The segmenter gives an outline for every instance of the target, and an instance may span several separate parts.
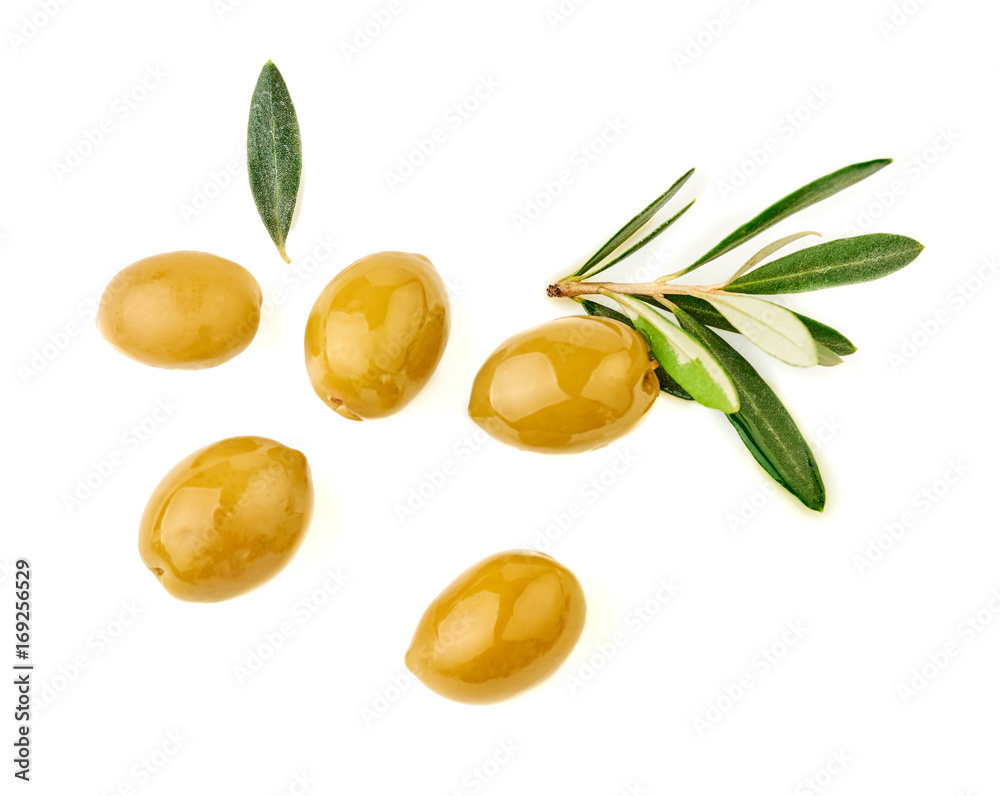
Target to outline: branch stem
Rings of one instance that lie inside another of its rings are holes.
[[[592,282],[569,282],[563,281],[548,286],[546,294],[550,297],[574,298],[580,296],[601,294],[607,292],[619,293],[633,295],[657,296],[672,295],[696,295],[714,292],[716,286],[704,287],[697,287],[656,282],[640,283]]]

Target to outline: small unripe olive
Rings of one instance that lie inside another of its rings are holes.
[[[151,495],[140,523],[139,550],[143,563],[154,573],[168,593],[181,600],[195,602],[217,602],[243,594],[271,579],[291,560],[301,544],[309,526],[313,508],[313,490],[309,467],[303,454],[272,440],[259,437],[235,437],[216,442],[186,457],[165,476]]]
[[[632,329],[615,320],[597,317],[573,316],[557,319],[511,337],[491,354],[474,379],[468,411],[473,420],[496,439],[519,448],[548,453],[576,452],[598,448],[623,435],[637,425],[659,395],[659,385],[646,341]]]
[[[507,699],[543,681],[565,661],[580,638],[586,617],[586,601],[578,580],[569,570],[544,553],[515,549],[488,557],[462,573],[433,601],[422,616],[405,657],[406,666],[429,688],[445,698],[468,703],[487,703]]]
[[[309,316],[305,334],[305,358],[310,381],[317,395],[329,406],[347,419],[358,420],[383,417],[399,411],[415,397],[432,375],[444,352],[450,329],[449,305],[445,285],[429,260],[421,255],[397,252],[383,252],[363,257],[338,274],[320,294]]]
[[[258,283],[248,271],[236,263],[214,255],[195,251],[179,251],[145,258],[125,268],[114,277],[103,293],[97,313],[97,325],[104,338],[116,349],[141,363],[162,368],[197,369],[216,366],[232,358],[245,349],[254,338],[259,324],[262,293]]]

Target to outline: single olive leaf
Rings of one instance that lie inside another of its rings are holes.
[[[812,452],[788,411],[770,387],[747,361],[718,335],[697,320],[689,313],[677,307],[675,314],[684,329],[714,355],[730,375],[739,395],[740,411],[726,415],[754,457],[771,477],[813,511],[822,511],[825,504],[825,489],[819,467]]]
[[[909,237],[882,233],[876,233],[832,241],[803,249],[768,263],[736,279],[725,287],[726,291],[749,294],[772,294],[804,292],[875,280],[899,270],[914,260],[925,247]]]
[[[786,218],[863,180],[891,163],[891,159],[880,159],[849,166],[815,180],[775,203],[729,235],[691,265],[676,275],[680,276],[730,251]]]
[[[693,206],[694,199],[676,214],[661,224],[646,236],[619,255],[605,262],[597,268],[586,275],[588,279],[608,269],[619,262],[632,255],[657,237],[664,231],[671,226]]]
[[[586,274],[592,268],[597,265],[616,250],[644,226],[683,186],[694,172],[693,168],[677,179],[674,184],[619,230],[584,263],[572,276],[580,277]]]
[[[730,332],[738,333],[737,329],[720,313],[707,302],[702,299],[693,296],[677,294],[668,294],[664,297],[693,316],[703,324]],[[857,351],[853,343],[841,333],[822,323],[799,313],[794,313],[799,320],[803,322],[818,345],[822,345],[835,354],[841,356],[847,356]],[[648,303],[658,304],[655,299],[648,297],[640,297]],[[822,359],[819,364],[823,364]]]
[[[785,247],[795,241],[804,237],[813,235],[820,236],[817,232],[807,231],[794,234],[778,240],[764,247],[754,255],[723,284],[727,285],[740,276],[749,271],[772,254]]]
[[[776,304],[748,296],[705,293],[698,296],[716,308],[741,334],[762,350],[791,365],[802,367],[808,367],[818,364],[816,345],[807,327],[790,311]]]
[[[285,247],[294,212],[301,175],[302,159],[300,131],[293,103],[284,80],[276,66],[269,60],[262,69],[253,92],[249,116],[247,138],[247,158],[249,182],[258,213],[278,251],[287,264],[290,260]]]
[[[618,321],[635,330],[634,324],[626,315],[604,305],[590,300],[581,299],[580,303],[589,315],[609,318]],[[689,393],[685,390],[658,364],[655,373],[658,379],[661,391],[688,401],[694,400]]]
[[[608,292],[607,295],[621,305],[631,320],[636,330],[646,338],[659,363],[695,400],[704,405],[727,413],[736,412],[739,407],[738,397],[734,386],[725,371],[710,353],[691,336],[649,306],[629,296]]]

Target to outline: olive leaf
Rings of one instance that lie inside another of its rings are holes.
[[[583,277],[593,267],[597,265],[616,250],[638,231],[682,188],[694,172],[693,168],[677,179],[675,183],[618,231],[571,276],[576,277]],[[644,241],[643,246],[670,224],[666,224]]]
[[[772,254],[784,247],[797,240],[810,235],[820,236],[820,233],[816,232],[807,231],[788,236],[772,243],[766,246],[759,251],[742,266],[727,280],[723,283],[722,288],[753,268]]]
[[[587,278],[592,277],[608,269],[627,257],[633,254],[654,239],[673,224],[693,206],[694,199],[677,213],[657,227],[650,233],[621,254],[605,262],[594,270],[587,274]]]
[[[895,272],[913,261],[924,248],[919,242],[905,236],[876,233],[831,241],[804,249],[770,262],[734,280],[725,287],[727,291],[752,294],[772,294],[804,292],[874,280]]]
[[[604,305],[590,300],[581,299],[580,303],[588,315],[609,318],[620,322],[634,329],[634,324],[626,315]],[[694,400],[689,393],[685,390],[664,370],[663,366],[658,364],[655,373],[658,379],[661,391],[690,402]]]
[[[710,353],[691,336],[647,305],[629,296],[608,292],[607,295],[621,305],[637,330],[646,338],[659,363],[695,400],[704,405],[728,413],[739,410],[739,402],[735,387],[725,371]]]
[[[891,159],[880,159],[849,166],[815,180],[775,203],[732,233],[692,264],[673,276],[683,275],[728,252],[786,218],[870,176],[891,163]]]
[[[292,223],[301,173],[302,160],[300,131],[294,107],[285,82],[276,66],[269,60],[262,69],[253,92],[249,116],[247,138],[247,158],[249,182],[258,213],[278,251],[286,263],[291,261],[285,250],[286,239]]]
[[[667,293],[665,298],[673,304],[679,306],[703,324],[730,332],[738,333],[737,329],[719,312],[707,302],[694,296]],[[822,323],[799,313],[793,313],[806,327],[817,344],[818,354],[820,344],[834,355],[848,356],[857,350],[853,343],[841,333]],[[634,296],[649,303],[654,303],[655,299],[644,296]],[[824,365],[824,360],[821,356],[819,364]]]
[[[740,411],[726,415],[754,457],[771,477],[813,511],[822,511],[825,504],[825,489],[819,467],[812,452],[788,411],[774,392],[749,363],[720,337],[698,321],[690,314],[678,307],[674,313],[684,329],[713,354],[729,374],[739,395]]]
[[[792,312],[776,304],[747,296],[703,293],[698,296],[712,305],[742,334],[751,342],[764,351],[789,364],[801,367],[809,367],[819,363],[815,342],[808,329]]]
[[[843,363],[843,359],[829,348],[820,343],[816,342],[815,345],[817,356],[817,362],[820,366],[829,367],[835,366]]]

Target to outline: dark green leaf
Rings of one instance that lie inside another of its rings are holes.
[[[618,321],[634,329],[634,323],[624,314],[606,306],[590,300],[582,299],[580,303],[589,315],[610,318]],[[695,400],[659,365],[655,372],[660,384],[660,390],[681,399],[691,401]]]
[[[809,330],[816,342],[829,350],[834,354],[841,356],[847,356],[856,352],[857,348],[851,341],[838,331],[820,322],[801,314],[796,313]]]
[[[702,299],[692,296],[667,294],[666,298],[692,315],[703,324],[734,333],[739,333],[716,309]],[[849,339],[834,329],[820,322],[799,313],[794,313],[806,326],[817,343],[821,344],[837,355],[846,356],[854,353],[857,349]],[[651,297],[634,296],[656,306],[662,306]]]
[[[818,465],[813,454],[791,416],[773,391],[748,362],[719,336],[679,307],[675,314],[683,328],[713,354],[730,376],[737,390],[740,401],[740,410],[728,416],[747,448],[770,476],[812,510],[821,511],[825,504],[825,490]]]
[[[750,294],[774,294],[804,292],[874,280],[895,272],[914,260],[924,248],[919,242],[905,236],[877,233],[832,241],[801,250],[765,264],[733,281],[725,289],[730,292]]]
[[[891,163],[891,159],[880,159],[852,165],[818,179],[778,201],[725,238],[721,242],[678,275],[688,272],[722,255],[754,237],[784,219],[870,176]]]
[[[300,132],[293,104],[286,85],[276,66],[269,60],[261,71],[253,94],[248,123],[247,144],[248,172],[251,190],[261,219],[283,259],[291,262],[285,250],[286,238],[291,226],[301,174],[302,158]]]
[[[605,262],[596,269],[587,274],[588,279],[606,270],[639,250],[653,240],[681,217],[694,203],[694,199],[676,214],[660,225],[649,234],[636,243],[621,254]]]
[[[693,173],[695,169],[691,169],[677,180],[671,187],[625,225],[573,274],[573,276],[582,276],[587,273],[589,269],[597,265],[603,260],[610,255],[646,224],[683,186]]]

